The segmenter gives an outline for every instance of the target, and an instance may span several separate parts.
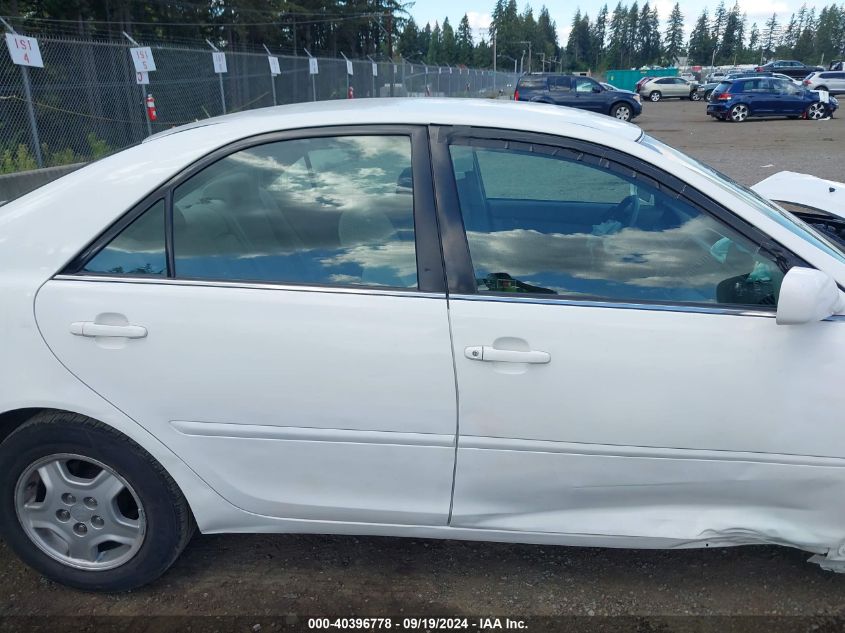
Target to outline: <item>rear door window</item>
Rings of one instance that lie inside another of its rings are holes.
[[[522,77],[518,83],[518,88],[521,90],[545,90],[547,87],[547,81],[545,77]]]
[[[550,90],[557,92],[571,92],[571,78],[567,76],[560,76],[558,77],[550,77],[549,80]]]

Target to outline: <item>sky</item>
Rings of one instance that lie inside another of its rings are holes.
[[[415,5],[410,8],[410,13],[421,27],[427,22],[440,22],[447,16],[455,29],[465,12],[477,37],[485,36],[496,0],[467,0],[457,3],[452,0],[416,0]],[[593,19],[602,6],[607,3],[611,12],[618,0],[583,0],[576,2],[557,0],[535,0],[530,3],[536,15],[544,4],[548,7],[551,17],[556,22],[561,45],[565,45],[570,23],[575,12],[579,8]],[[780,23],[787,21],[791,12],[797,12],[804,0],[740,0],[740,8],[748,14],[749,26],[756,21],[761,28],[766,19],[778,12]],[[682,0],[680,4],[684,15],[687,34],[704,7],[709,8],[711,16],[719,0]],[[674,0],[651,0],[651,6],[656,5],[661,21],[665,21],[674,5]],[[834,0],[823,0],[817,3],[807,2],[808,6],[828,4]],[[521,12],[524,8],[527,0],[517,0]],[[733,0],[724,0],[729,10],[733,5]],[[632,0],[626,0],[623,4],[631,4]]]

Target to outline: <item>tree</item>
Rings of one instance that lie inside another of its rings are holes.
[[[409,57],[414,58],[422,54],[419,41],[420,37],[419,31],[413,18],[410,18],[406,24],[399,38],[397,46],[400,56]]]
[[[590,32],[589,19],[586,15],[582,17],[580,10],[577,10],[572,22],[566,48],[569,67],[573,69],[587,69],[590,59]]]
[[[457,51],[457,44],[454,31],[449,21],[448,17],[445,17],[443,24],[441,38],[442,55],[440,61],[449,65],[456,63]]]
[[[766,23],[762,41],[763,41],[763,45],[761,54],[761,58],[768,58],[774,51],[779,39],[780,27],[777,18],[777,14],[773,13],[771,18]]]
[[[656,8],[652,9],[647,0],[642,8],[638,20],[636,43],[636,48],[638,52],[638,65],[650,65],[659,63],[661,56],[661,40],[659,28],[659,19]]]
[[[465,65],[471,65],[473,62],[473,50],[474,46],[472,30],[470,26],[467,14],[464,14],[459,24],[457,35],[457,47],[456,62]]]
[[[609,68],[623,68],[623,56],[626,46],[626,32],[628,12],[620,0],[615,8],[611,18],[609,29],[609,42],[606,60]]]
[[[664,45],[665,57],[669,64],[674,64],[677,59],[684,54],[684,19],[680,8],[680,4],[676,2],[669,17],[666,30]]]
[[[598,69],[603,65],[602,63],[606,52],[605,43],[607,25],[608,7],[605,3],[599,12],[590,32],[590,44],[591,58],[594,68]]]
[[[427,64],[434,65],[439,65],[441,62],[443,52],[442,51],[442,32],[438,22],[436,21],[434,27],[431,32],[428,48],[425,60]]]
[[[742,52],[743,42],[743,32],[742,19],[738,0],[737,1],[731,11],[727,14],[722,35],[721,43],[718,48],[718,60],[723,63],[733,64],[737,62],[737,59]]]
[[[712,53],[712,39],[708,12],[705,8],[697,20],[695,25],[690,35],[688,46],[688,54],[690,61],[701,65],[710,63],[710,57]]]

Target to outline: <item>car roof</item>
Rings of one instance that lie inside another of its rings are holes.
[[[639,127],[608,116],[560,106],[487,99],[429,98],[371,98],[367,99],[347,99],[303,103],[255,109],[199,121],[167,130],[146,138],[145,143],[167,136],[196,128],[213,126],[212,135],[232,141],[248,136],[270,132],[312,127],[357,125],[450,125],[498,128],[574,136],[584,138],[597,135],[605,138],[595,140],[612,143],[605,135],[637,142],[643,133]]]

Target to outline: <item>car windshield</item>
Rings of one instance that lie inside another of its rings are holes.
[[[709,166],[675,149],[648,135],[643,135],[639,142],[643,145],[667,158],[686,165],[722,189],[740,197],[746,202],[799,237],[841,262],[845,264],[845,249],[839,247],[813,228],[785,209]]]

